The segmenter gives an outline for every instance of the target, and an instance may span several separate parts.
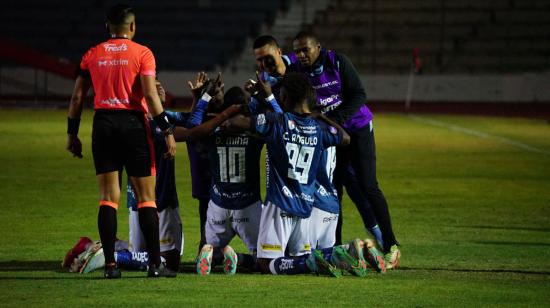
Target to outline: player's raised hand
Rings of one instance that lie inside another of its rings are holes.
[[[265,81],[258,71],[256,71],[257,83],[257,88],[259,92],[260,95],[264,98],[266,98],[272,95],[272,89],[269,83]]]
[[[74,158],[75,157],[82,158],[82,146],[81,142],[78,137],[79,136],[73,135],[68,135],[68,139],[66,147],[67,150],[72,153]]]
[[[197,73],[194,84],[192,81],[188,81],[188,85],[190,90],[194,97],[199,97],[200,94],[208,78],[207,74],[205,72],[201,71],[202,72]]]

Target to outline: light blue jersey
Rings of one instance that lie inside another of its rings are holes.
[[[310,216],[312,207],[315,200],[315,196],[319,164],[322,152],[329,147],[339,145],[342,141],[342,136],[335,128],[324,125],[312,117],[285,112],[287,113],[276,113],[260,114],[252,118],[254,131],[263,137],[266,141],[269,158],[267,171],[268,183],[266,199],[288,213],[299,217],[306,218]]]

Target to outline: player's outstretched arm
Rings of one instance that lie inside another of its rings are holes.
[[[82,158],[82,146],[81,142],[78,137],[78,133],[82,111],[83,105],[83,101],[88,91],[91,86],[90,79],[80,76],[78,76],[76,80],[71,99],[69,107],[68,116],[68,130],[67,128],[68,140],[66,145],[66,149],[73,154],[74,157]]]
[[[222,112],[218,114],[213,118],[199,125],[192,128],[187,129],[183,127],[176,127],[174,131],[174,135],[175,139],[179,142],[184,141],[195,141],[205,137],[209,135],[219,126],[227,120],[237,113],[241,111],[241,105],[231,105],[226,109]]]
[[[325,122],[329,125],[335,127],[341,135],[342,136],[342,140],[341,145],[349,145],[350,141],[350,137],[348,133],[339,125],[334,121],[330,119],[324,115],[320,113],[316,114],[316,118]]]
[[[164,133],[168,151],[164,155],[165,159],[166,158],[174,157],[176,153],[176,143],[173,134],[172,128],[165,113],[163,109],[157,89],[156,81],[154,76],[145,75],[141,75],[140,78],[144,96],[152,116],[158,126]]]

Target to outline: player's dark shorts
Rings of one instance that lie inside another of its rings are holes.
[[[115,171],[120,171],[124,166],[129,176],[140,177],[155,175],[154,150],[152,137],[147,122],[143,113],[139,112],[124,110],[105,110],[100,109],[95,112],[93,123],[92,142],[92,149],[96,171],[96,174],[100,174]]]

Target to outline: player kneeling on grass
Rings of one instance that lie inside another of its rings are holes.
[[[199,275],[208,275],[217,256],[223,255],[224,273],[229,274],[235,274],[238,264],[254,269],[256,248],[261,214],[259,162],[264,141],[244,133],[227,133],[222,130],[218,130],[208,138],[208,151],[209,163],[212,176],[212,185],[205,229],[206,243],[202,248],[197,260],[196,270]],[[230,106],[240,105],[244,107],[250,98],[240,87],[233,87],[226,92],[220,111]],[[252,255],[246,254],[237,254],[228,244],[236,234],[243,240]]]
[[[349,144],[349,135],[339,126],[327,126],[324,120],[333,125],[331,121],[321,116],[323,122],[312,116],[313,104],[315,97],[314,91],[303,76],[296,74],[287,74],[282,81],[281,98],[285,112],[262,114],[253,117],[237,116],[228,121],[228,130],[247,130],[259,134],[266,141],[269,157],[267,170],[268,176],[266,203],[262,209],[258,246],[258,262],[262,273],[283,274],[296,274],[309,272],[327,263],[322,257],[312,259],[306,264],[310,251],[309,226],[315,190],[316,176],[322,151],[332,146]],[[342,249],[336,249],[335,254],[348,254]],[[284,257],[286,251],[291,257]],[[336,276],[337,270],[331,273]],[[358,266],[355,259],[353,265]]]
[[[314,258],[328,260],[337,267],[348,271],[357,276],[363,276],[366,274],[367,262],[378,272],[385,272],[385,265],[383,256],[374,246],[371,241],[367,239],[363,241],[359,239],[355,239],[344,245],[333,247],[336,241],[336,231],[339,213],[339,204],[338,195],[336,189],[332,183],[333,174],[336,166],[336,147],[330,147],[322,152],[317,175],[317,180],[315,184],[316,189],[314,195],[315,199],[310,218],[310,239],[312,251],[312,262]],[[338,253],[334,254],[335,249],[343,249],[358,261],[358,269],[348,266],[354,262],[340,260],[343,258],[350,259],[347,254]],[[325,264],[325,267],[330,265]]]
[[[87,237],[81,237],[73,247],[67,252],[62,263],[62,268],[68,269],[71,272],[85,274],[105,267],[105,256],[101,242],[95,242]],[[129,270],[146,271],[148,268],[149,254],[145,251],[130,252],[128,242],[117,239],[115,242],[115,251],[114,256],[117,268],[123,268]],[[165,264],[166,260],[161,256],[161,263]]]

